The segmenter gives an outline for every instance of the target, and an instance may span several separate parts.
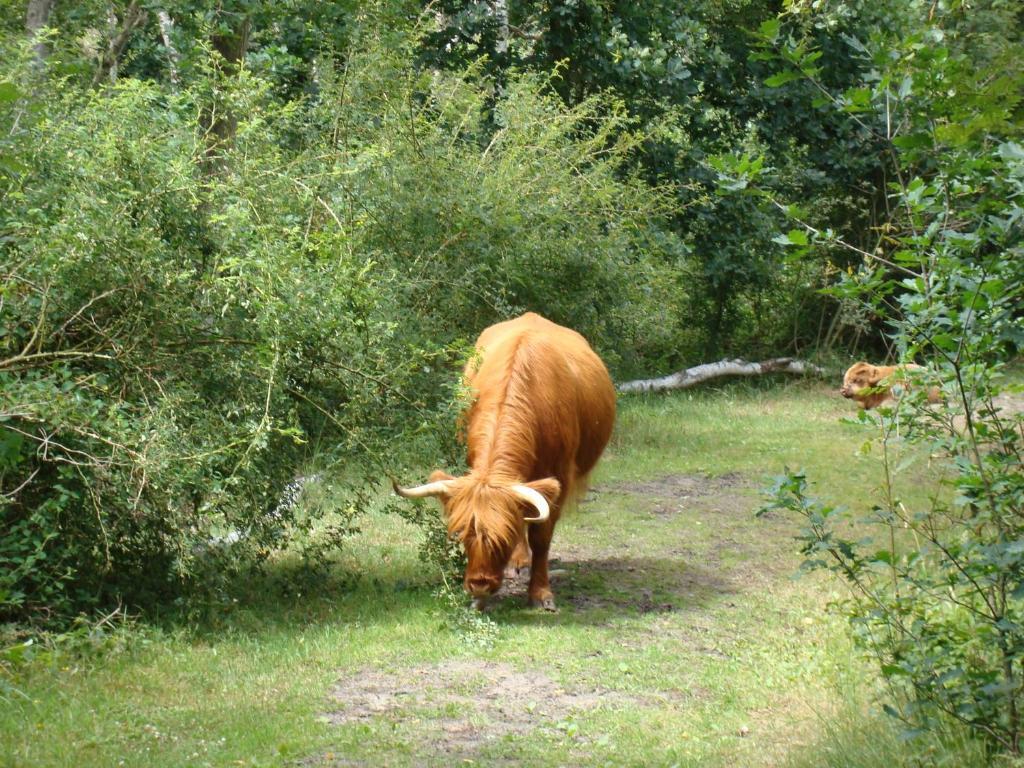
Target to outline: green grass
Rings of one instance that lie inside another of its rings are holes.
[[[554,588],[562,610],[555,614],[527,610],[519,597],[506,599],[483,621],[469,613],[453,627],[452,613],[436,595],[439,574],[417,560],[418,531],[394,517],[372,511],[331,574],[300,589],[281,575],[292,567],[288,557],[226,601],[207,608],[200,624],[114,630],[22,664],[8,682],[17,689],[0,702],[0,766],[450,765],[459,762],[482,765],[907,766],[929,750],[950,765],[984,765],[983,758],[968,740],[901,743],[889,722],[869,708],[875,679],[823,605],[843,594],[841,586],[818,576],[797,578],[796,521],[752,516],[767,477],[789,467],[806,467],[820,495],[866,510],[879,463],[877,452],[861,450],[871,433],[861,425],[840,422],[850,405],[817,384],[789,384],[770,389],[746,385],[622,401],[616,436],[581,508],[561,521],[553,546]],[[479,679],[447,681],[452,691],[424,688],[420,676],[457,662],[485,674],[503,664],[523,675],[536,675],[541,692],[563,691],[588,703],[574,710],[524,698],[513,713],[484,695]],[[368,683],[385,696],[404,689],[402,703],[359,718],[331,698],[339,679],[352,689]],[[924,459],[915,471],[925,481],[935,472]],[[330,722],[331,711],[347,711],[342,723]]]

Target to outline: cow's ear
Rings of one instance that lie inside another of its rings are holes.
[[[453,480],[457,478],[443,471],[439,470],[434,470],[429,476],[428,481],[432,483],[433,482],[448,480]]]
[[[524,485],[538,492],[545,497],[549,504],[553,504],[560,494],[561,489],[561,485],[559,481],[552,477],[530,482]]]

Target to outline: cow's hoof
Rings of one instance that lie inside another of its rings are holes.
[[[557,608],[554,599],[552,595],[549,595],[542,598],[530,598],[530,607],[539,608],[551,612],[557,612]]]

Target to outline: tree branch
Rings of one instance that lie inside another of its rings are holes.
[[[139,7],[138,0],[133,0],[124,13],[121,28],[110,40],[107,51],[102,58],[92,80],[92,86],[96,87],[106,75],[110,74],[112,80],[116,78],[117,66],[120,58],[136,29],[142,25],[148,18],[147,12]],[[111,10],[112,27],[116,27],[117,19]]]
[[[543,39],[543,33],[539,32],[531,32],[514,25],[510,24],[508,26],[508,31],[517,38],[533,41],[537,41]]]
[[[695,366],[660,378],[634,380],[618,384],[616,389],[621,393],[658,391],[691,387],[711,379],[726,376],[747,376],[771,373],[813,374],[824,375],[825,371],[816,365],[793,358],[778,358],[759,362],[750,362],[738,359],[725,359],[718,362]]]

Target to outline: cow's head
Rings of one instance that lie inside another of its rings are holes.
[[[840,393],[844,398],[853,398],[863,394],[863,390],[876,386],[880,380],[880,376],[877,367],[865,362],[857,362],[846,371]]]
[[[457,478],[438,471],[432,473],[427,484],[412,488],[402,488],[393,482],[395,492],[406,498],[438,497],[443,504],[449,535],[462,541],[468,560],[464,581],[465,588],[476,600],[479,607],[500,587],[506,566],[516,545],[523,534],[525,524],[549,524],[550,506],[560,493],[559,480],[549,478],[522,484],[514,483],[502,484],[480,478],[472,474]]]

